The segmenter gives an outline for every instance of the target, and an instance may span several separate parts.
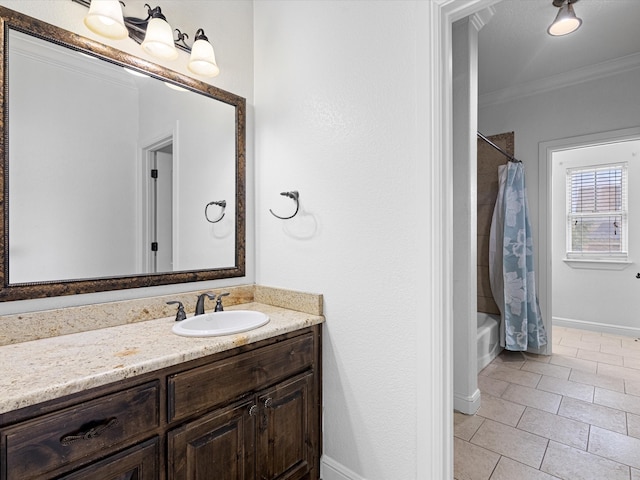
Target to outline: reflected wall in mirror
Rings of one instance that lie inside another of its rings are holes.
[[[2,79],[4,95],[2,107],[4,124],[2,225],[3,229],[3,282],[0,301],[233,277],[244,275],[245,102],[242,98],[0,6],[4,51]],[[204,212],[209,202],[225,200],[226,206],[212,205]]]

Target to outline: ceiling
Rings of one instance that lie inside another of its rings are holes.
[[[479,47],[478,86],[480,95],[495,93],[527,84],[532,85],[545,79],[596,64],[635,54],[638,58],[634,64],[640,66],[640,0],[579,0],[574,6],[575,14],[583,20],[582,26],[574,33],[561,37],[553,37],[547,34],[546,30],[557,14],[558,9],[552,5],[552,0],[503,0],[493,6],[495,14],[479,33]]]

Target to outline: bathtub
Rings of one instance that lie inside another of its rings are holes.
[[[500,320],[499,316],[481,312],[477,312],[477,362],[478,372],[484,368],[499,354],[501,350],[499,338],[500,332],[499,328]]]

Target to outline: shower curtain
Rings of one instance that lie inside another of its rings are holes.
[[[490,233],[489,264],[492,293],[501,312],[501,325],[500,330],[501,346],[511,351],[525,351],[529,349],[538,349],[546,345],[547,339],[537,299],[533,263],[533,249],[524,176],[524,166],[518,162],[511,162],[498,168],[499,190],[492,221]]]

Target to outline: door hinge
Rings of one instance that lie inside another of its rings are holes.
[[[155,178],[154,179],[158,178],[158,169],[152,169],[151,172],[151,178]]]
[[[152,242],[151,245],[151,251],[156,252],[158,251],[158,242]]]

